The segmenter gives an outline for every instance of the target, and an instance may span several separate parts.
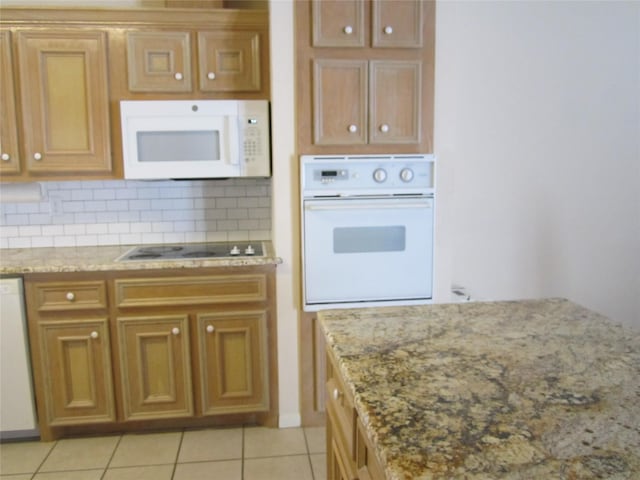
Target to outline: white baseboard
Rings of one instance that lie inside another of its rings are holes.
[[[301,426],[301,415],[298,413],[290,413],[292,414],[279,415],[279,428],[288,428],[297,427]]]

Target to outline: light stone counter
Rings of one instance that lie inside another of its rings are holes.
[[[135,261],[116,262],[116,260],[134,246],[107,246],[40,248],[10,249],[0,249],[0,275],[34,273],[79,272],[102,271],[161,269],[256,265],[281,264],[283,259],[275,256],[271,242],[264,241],[265,255],[253,257],[228,257],[213,259]]]
[[[388,479],[640,479],[640,331],[621,328],[602,316],[561,298],[535,301],[473,303],[409,307],[373,308],[319,312],[318,316],[342,374],[355,399],[356,407]]]

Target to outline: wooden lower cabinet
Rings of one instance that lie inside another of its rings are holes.
[[[188,315],[167,315],[165,316],[131,317],[121,317],[117,319],[118,338],[122,384],[123,408],[124,420],[170,418],[194,415],[193,409],[190,358]]]
[[[199,361],[201,372],[202,407],[204,415],[245,411],[265,411],[269,409],[267,361],[267,312],[262,310],[243,312],[202,313],[198,315]]]
[[[327,363],[326,367],[327,377],[326,388],[327,392],[326,413],[327,463],[328,480],[384,480],[385,475],[376,457],[363,425],[357,413],[351,393],[346,387],[331,353],[327,349]]]
[[[107,318],[88,318],[72,320],[45,321],[38,324],[39,347],[41,358],[43,391],[45,398],[47,423],[52,426],[115,421],[115,412],[110,354],[109,330]]]
[[[226,267],[186,270],[44,274],[25,274],[25,288],[34,379],[41,439],[50,440],[70,434],[136,430],[150,428],[201,426],[225,424],[256,423],[268,426],[277,426],[277,387],[275,321],[275,265],[244,267]]]

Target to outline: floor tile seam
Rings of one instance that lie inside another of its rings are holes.
[[[52,453],[59,442],[55,440],[44,457],[34,472],[30,472],[32,476],[33,479],[37,473],[39,473],[40,470]]]
[[[140,464],[122,465],[110,466],[105,469],[109,470],[122,469],[128,468],[132,468],[149,467],[147,466],[153,467],[160,466],[175,465],[175,462],[166,462],[162,463],[144,463]],[[41,473],[45,473],[46,472],[41,472]]]
[[[269,459],[273,459],[287,457],[296,457],[309,456],[309,454],[307,453],[289,453],[287,454],[274,455],[255,457],[249,457],[244,459],[245,463],[247,461],[256,460]]]
[[[239,456],[224,458],[201,459],[195,460],[185,460],[174,462],[178,465],[196,463],[210,463],[215,462],[234,461],[243,460],[242,455]]]
[[[107,470],[109,469],[114,457],[116,452],[118,449],[122,441],[123,435],[118,435],[118,439],[113,449],[105,467],[105,469],[101,477],[101,480],[105,477]]]
[[[171,475],[171,479],[173,479],[174,478],[177,467],[178,461],[184,438],[185,431],[184,428],[181,432],[180,438],[178,443],[178,447],[176,451]]]

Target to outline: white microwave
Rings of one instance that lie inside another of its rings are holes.
[[[270,148],[269,108],[267,100],[220,100],[168,101],[167,100],[120,101],[124,173],[125,179],[163,179],[253,177],[267,177],[271,175]]]

